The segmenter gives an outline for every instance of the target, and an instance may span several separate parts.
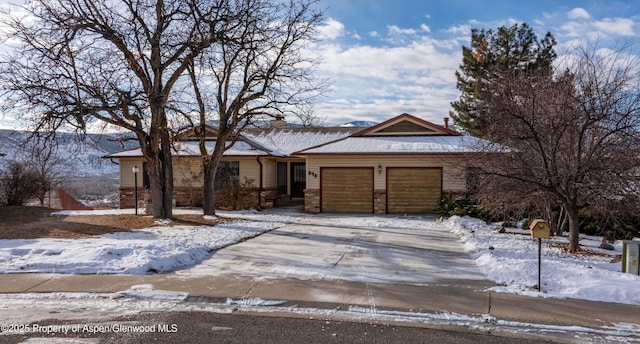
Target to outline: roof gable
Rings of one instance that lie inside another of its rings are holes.
[[[195,132],[196,128],[194,126],[175,135],[174,140],[177,141],[187,141],[198,140],[198,136]],[[218,129],[209,125],[204,125],[205,133],[205,140],[217,140]]]
[[[458,132],[416,117],[409,114],[404,113],[400,115],[383,122],[379,124],[363,130],[352,135],[353,137],[372,136],[460,136]]]

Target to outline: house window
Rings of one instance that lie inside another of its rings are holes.
[[[215,182],[215,189],[218,190],[224,188],[233,182],[238,182],[239,178],[239,161],[221,161],[218,166],[216,173]]]

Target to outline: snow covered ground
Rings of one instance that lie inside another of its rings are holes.
[[[157,226],[140,230],[106,234],[96,237],[77,239],[59,239],[53,238],[10,240],[0,240],[0,273],[60,273],[105,274],[145,274],[153,272],[167,272],[192,266],[209,257],[212,251],[238,242],[284,225],[283,222],[271,220],[264,221],[240,220],[213,226],[170,226],[168,221],[159,221]],[[124,210],[80,211],[60,211],[56,215],[85,215],[94,216],[129,213],[132,209]],[[181,211],[187,213],[194,211]]]
[[[541,297],[570,298],[640,305],[640,294],[637,289],[640,285],[640,276],[621,273],[621,263],[610,263],[615,255],[621,254],[622,243],[616,242],[614,251],[599,249],[602,238],[581,235],[580,246],[598,254],[571,255],[559,246],[568,243],[567,237],[553,237],[549,239],[543,239],[542,252],[541,294],[535,287],[538,283],[538,240],[531,238],[529,231],[509,227],[505,233],[499,233],[497,229],[499,225],[487,225],[481,220],[468,217],[461,218],[456,216],[443,221],[443,227],[454,232],[461,238],[465,248],[472,256],[487,278],[501,285],[490,289],[494,291]]]
[[[14,240],[0,240],[0,273],[16,273],[33,272],[37,273],[132,274],[143,274],[174,271],[194,266],[211,256],[211,252],[292,222],[309,221],[310,215],[293,212],[221,211],[218,215],[238,220],[214,226],[170,226],[160,221],[157,226],[136,231],[107,234],[97,237],[78,239],[59,239],[53,238]],[[341,225],[394,228],[413,226],[420,230],[437,230],[450,231],[459,236],[465,248],[488,279],[500,284],[493,291],[541,297],[570,298],[640,305],[640,293],[636,292],[640,284],[640,276],[620,273],[622,263],[609,263],[615,254],[621,254],[621,243],[615,244],[616,251],[598,250],[600,238],[582,236],[581,245],[601,254],[573,256],[558,247],[568,241],[564,236],[542,241],[542,293],[537,292],[537,241],[529,236],[528,231],[512,228],[505,233],[498,233],[495,225],[487,225],[483,221],[467,217],[453,217],[442,222],[440,226],[425,226],[425,222],[401,217],[381,216],[344,216],[339,219]],[[130,213],[133,209],[91,211],[62,211],[58,215],[84,215],[93,216]],[[201,214],[201,210],[176,209],[176,213]]]
[[[109,234],[87,239],[0,240],[0,273],[28,272],[84,273],[98,274],[110,273],[144,274],[177,270],[196,265],[210,256],[212,251],[290,223],[322,221],[321,217],[302,213],[244,211],[222,212],[218,215],[238,220],[216,226],[168,226],[167,221],[159,221],[158,226],[124,233]],[[620,273],[620,263],[610,263],[611,255],[620,254],[621,244],[615,245],[616,252],[598,250],[600,238],[583,237],[580,244],[602,254],[572,256],[557,246],[566,242],[566,238],[552,238],[543,242],[542,294],[533,287],[537,284],[537,241],[521,229],[508,229],[506,233],[499,233],[495,227],[473,218],[452,217],[436,225],[425,226],[424,222],[435,220],[387,216],[345,216],[339,218],[341,225],[378,228],[414,228],[418,230],[439,230],[455,233],[487,278],[501,284],[492,291],[527,295],[538,297],[572,298],[640,305],[640,277]],[[0,294],[0,321],[32,323],[49,319],[52,313],[42,309],[55,310],[56,319],[91,319],[96,322],[117,315],[136,314],[146,311],[198,311],[228,313],[241,309],[257,313],[281,312],[340,319],[415,322],[436,325],[456,325],[486,331],[500,331],[544,335],[552,333],[575,342],[636,342],[640,329],[634,324],[618,324],[611,328],[592,329],[578,326],[556,326],[521,323],[496,319],[488,315],[474,316],[451,313],[428,313],[387,311],[355,306],[345,310],[286,307],[279,305],[284,301],[255,299],[229,300],[224,304],[184,302],[188,295],[181,292],[157,290],[151,285],[139,285],[115,294],[85,293],[38,293]],[[94,216],[129,213],[130,209],[102,211],[65,211],[57,214]],[[179,210],[175,213],[201,214],[201,210]]]

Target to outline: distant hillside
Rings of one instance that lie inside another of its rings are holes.
[[[118,173],[118,165],[107,159],[103,159],[102,156],[137,146],[137,142],[129,142],[125,144],[119,143],[117,139],[122,135],[110,134],[86,134],[81,142],[78,135],[67,133],[58,133],[55,142],[58,148],[58,156],[61,160],[60,169],[63,174],[69,176],[85,176],[114,175]],[[0,152],[5,153],[5,157],[1,158],[0,163],[12,160],[20,160],[24,158],[28,155],[30,143],[26,142],[31,133],[27,132],[8,130],[0,130]]]
[[[378,124],[377,122],[367,121],[350,121],[352,122],[345,123],[339,126],[344,127],[370,127]]]
[[[118,165],[108,159],[103,159],[102,156],[128,149],[138,147],[137,140],[122,142],[122,134],[86,134],[81,142],[78,135],[70,133],[57,133],[56,142],[58,149],[58,154],[61,161],[60,168],[63,175],[70,176],[87,177],[108,175],[113,176],[118,174]],[[27,132],[0,129],[0,152],[7,155],[0,160],[0,167],[9,160],[22,160],[29,151],[27,140],[31,133]],[[364,121],[351,121],[340,126],[343,127],[369,127],[377,124],[376,122]],[[288,127],[302,127],[298,123],[288,123]],[[218,122],[212,122],[208,125],[216,126]],[[268,127],[269,123],[264,120],[264,127]]]

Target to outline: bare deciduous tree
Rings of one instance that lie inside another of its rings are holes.
[[[185,77],[187,68],[195,59],[213,44],[234,39],[227,34],[235,30],[245,5],[243,1],[221,0],[200,1],[98,0],[35,0],[24,6],[29,18],[8,17],[3,24],[11,29],[7,37],[11,50],[0,66],[0,79],[5,89],[5,110],[14,109],[23,117],[33,120],[35,130],[54,131],[64,126],[71,126],[83,131],[91,122],[100,121],[126,129],[134,133],[140,145],[142,153],[148,163],[153,202],[153,217],[172,217],[173,178],[169,119],[174,115],[171,104],[178,98],[173,88]]]
[[[190,69],[193,92],[198,102],[198,110],[195,118],[187,117],[199,141],[204,173],[204,215],[215,215],[215,182],[216,172],[225,151],[233,146],[241,132],[255,120],[293,113],[310,122],[312,118],[307,111],[310,100],[322,91],[322,82],[314,83],[311,70],[314,62],[303,54],[304,44],[312,41],[315,26],[321,20],[321,14],[311,8],[313,1],[294,1],[278,4],[267,0],[246,0],[246,10],[239,15],[240,25],[233,33],[234,40],[229,40],[211,47],[197,59]],[[207,151],[205,123],[209,120],[218,121],[218,131],[213,151]]]
[[[48,192],[51,190],[52,186],[62,181],[62,177],[59,170],[60,165],[62,161],[57,152],[57,146],[53,144],[50,140],[49,142],[33,142],[27,145],[31,148],[26,153],[30,155],[25,158],[31,169],[35,172],[37,189],[35,195],[40,202],[40,206],[44,206],[45,198]]]
[[[37,195],[39,188],[38,184],[39,180],[37,172],[28,163],[14,160],[10,162],[3,172],[0,175],[0,204],[10,206],[20,206]]]
[[[511,149],[508,154],[487,153],[473,163],[480,173],[481,187],[477,189],[479,197],[499,199],[508,206],[519,198],[525,205],[534,206],[551,200],[561,205],[566,212],[569,226],[569,250],[579,250],[579,210],[586,207],[616,216],[615,212],[629,210],[629,205],[639,205],[638,175],[640,164],[640,75],[637,59],[620,51],[615,52],[584,49],[573,55],[573,60],[565,64],[560,72],[551,77],[547,74],[499,71],[506,74],[500,83],[492,85],[493,95],[486,114],[489,123],[484,136]],[[627,207],[619,207],[623,202]]]

